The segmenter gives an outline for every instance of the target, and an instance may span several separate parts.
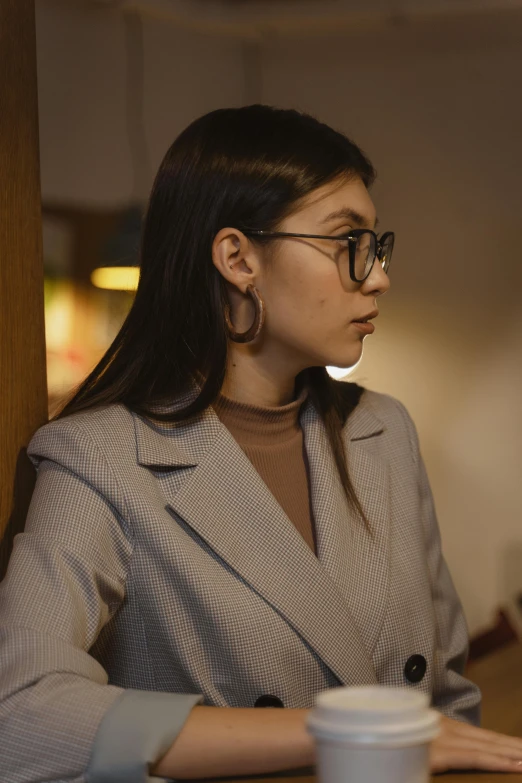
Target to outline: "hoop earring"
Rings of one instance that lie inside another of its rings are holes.
[[[247,343],[253,341],[260,333],[263,327],[265,318],[265,304],[263,299],[256,287],[250,284],[247,288],[247,293],[252,298],[255,309],[255,315],[254,320],[251,326],[247,331],[240,333],[235,330],[230,317],[230,306],[227,302],[224,311],[226,323],[229,334],[231,340],[238,343]]]

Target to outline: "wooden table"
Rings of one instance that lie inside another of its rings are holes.
[[[483,707],[482,726],[506,734],[522,737],[522,644],[514,643],[470,666],[467,675],[472,680],[478,684],[483,694]],[[522,774],[512,774],[481,772],[460,772],[432,776],[431,781],[438,783],[506,783],[513,782],[522,783]],[[251,783],[265,781],[269,783],[316,783],[315,775],[300,775],[295,773],[288,776],[276,775],[233,779],[234,783]],[[387,783],[384,781],[375,781],[375,783]]]

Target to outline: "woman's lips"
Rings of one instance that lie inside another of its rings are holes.
[[[371,334],[375,331],[375,326],[369,322],[365,322],[351,321],[351,325],[355,326],[358,330],[364,334]]]

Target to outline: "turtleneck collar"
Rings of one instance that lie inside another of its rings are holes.
[[[262,407],[239,402],[220,394],[212,406],[221,421],[231,432],[236,440],[242,444],[249,445],[275,445],[291,439],[300,433],[299,416],[300,410],[308,395],[307,389],[303,389],[297,398],[288,404],[274,407]]]

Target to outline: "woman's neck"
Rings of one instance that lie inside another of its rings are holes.
[[[230,351],[225,380],[221,391],[223,395],[238,402],[259,407],[275,407],[285,405],[295,400],[295,375],[272,363],[261,362],[259,357],[252,356],[249,352],[236,349],[240,346],[234,346]]]

